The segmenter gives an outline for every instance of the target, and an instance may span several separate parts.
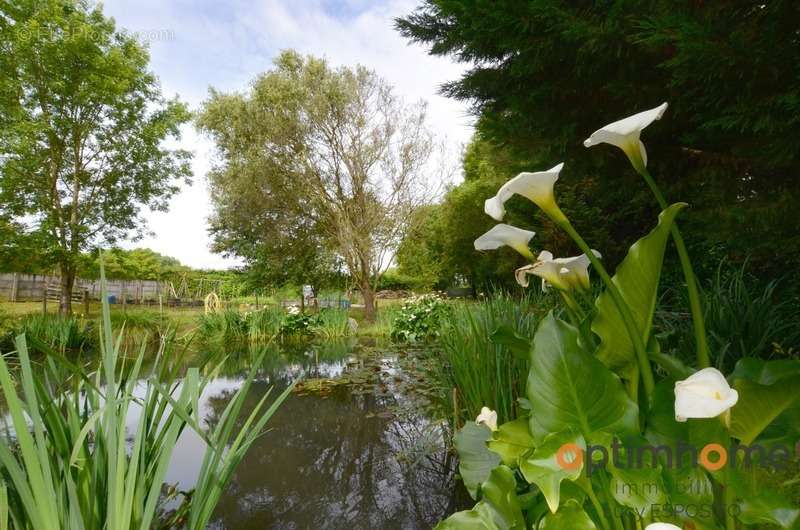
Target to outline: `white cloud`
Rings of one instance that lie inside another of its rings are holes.
[[[293,48],[301,52],[325,57],[334,65],[364,65],[374,70],[394,85],[398,94],[410,101],[423,99],[429,102],[429,117],[432,127],[446,139],[451,151],[466,143],[472,132],[472,120],[463,104],[439,96],[436,92],[441,83],[458,77],[464,68],[445,59],[430,57],[422,47],[410,44],[393,29],[393,18],[412,12],[418,0],[389,0],[368,2],[364,0],[271,0],[216,2],[194,2],[186,0],[110,0],[104,4],[105,13],[115,17],[120,27],[150,36],[151,68],[160,78],[165,95],[177,94],[195,108],[204,100],[209,85],[221,90],[246,90],[250,80],[271,66],[273,57],[282,49]],[[136,243],[173,256],[194,267],[223,267],[237,264],[210,252],[206,224],[210,209],[205,179],[213,151],[212,143],[187,127],[180,146],[194,151],[194,186],[184,189],[173,201],[169,213],[152,213],[149,228],[157,235]]]

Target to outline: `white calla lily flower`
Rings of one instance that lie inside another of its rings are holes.
[[[475,249],[480,251],[487,250],[494,250],[502,246],[509,246],[527,258],[532,260],[534,257],[528,246],[529,242],[534,237],[535,232],[525,230],[506,224],[498,224],[475,240],[474,245]]]
[[[684,422],[691,418],[715,418],[725,413],[738,402],[738,392],[730,387],[723,374],[714,368],[704,368],[684,380],[675,383],[675,416],[677,422]]]
[[[589,147],[604,143],[615,145],[624,151],[637,171],[643,172],[647,164],[647,154],[644,145],[640,139],[641,131],[654,121],[661,118],[668,106],[666,102],[658,107],[641,112],[610,124],[594,132],[588,139],[584,141],[584,146]]]
[[[673,524],[657,522],[658,523],[653,523],[648,525],[644,530],[681,530],[681,528]]]
[[[490,428],[493,432],[497,430],[497,415],[496,411],[490,409],[484,406],[475,421],[477,425],[483,424]]]
[[[554,258],[551,252],[544,250],[538,255],[536,263],[517,269],[516,274],[517,282],[524,287],[528,286],[528,275],[534,275],[542,278],[542,289],[546,291],[550,284],[560,290],[581,289],[588,289],[590,285],[588,268],[591,263],[587,254],[565,258]],[[596,257],[601,258],[600,252],[592,250]]]
[[[485,213],[499,221],[503,219],[505,214],[504,204],[515,194],[523,196],[532,201],[549,215],[562,215],[556,204],[553,189],[563,167],[563,162],[547,171],[537,172],[523,172],[507,182],[500,188],[495,196],[485,201]]]

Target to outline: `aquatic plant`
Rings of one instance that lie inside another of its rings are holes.
[[[444,402],[458,408],[453,412],[461,421],[474,418],[484,405],[498,412],[501,422],[517,418],[517,400],[524,395],[529,366],[527,355],[520,355],[507,345],[491,339],[496,330],[501,329],[526,337],[532,337],[536,325],[547,310],[553,307],[552,297],[536,294],[528,295],[522,300],[517,300],[505,294],[498,293],[487,299],[477,302],[462,302],[453,305],[446,320],[442,322],[435,352],[436,358],[431,379],[448,393]],[[454,402],[451,394],[453,388],[456,394]]]
[[[92,348],[96,345],[95,337],[96,331],[92,321],[76,316],[65,316],[54,314],[33,314],[25,317],[17,324],[12,334],[24,334],[31,339],[49,346],[62,353],[71,352],[78,352]]]
[[[96,363],[78,367],[54,350],[50,350],[41,368],[34,366],[24,334],[15,339],[19,370],[11,370],[6,356],[0,356],[0,382],[12,428],[0,443],[0,528],[26,529],[145,530],[155,524],[163,499],[164,478],[177,440],[186,427],[193,429],[208,445],[195,489],[180,508],[182,527],[195,530],[205,529],[221,493],[248,448],[263,432],[265,425],[292,387],[268,403],[268,392],[245,419],[239,416],[256,374],[253,367],[212,430],[202,429],[198,399],[211,376],[202,376],[198,368],[189,368],[182,378],[182,354],[171,352],[171,345],[163,341],[154,364],[146,374],[143,368],[145,346],[125,370],[118,354],[124,331],[113,334],[103,277],[103,314],[100,335],[101,357]],[[141,409],[134,430],[129,432],[125,423],[133,407]]]
[[[355,329],[346,310],[327,308],[322,310],[314,317],[312,327],[314,335],[323,339],[337,339],[346,337],[354,333]]]
[[[446,301],[439,294],[432,293],[413,297],[405,301],[400,308],[393,312],[390,330],[390,337],[394,340],[408,342],[427,340],[438,336],[441,322],[448,313],[449,307]]]
[[[759,466],[768,472],[787,468],[800,432],[796,420],[800,397],[800,361],[742,358],[727,377],[712,364],[705,317],[715,318],[713,310],[706,311],[683,238],[675,222],[685,203],[668,204],[647,167],[647,154],[641,139],[642,130],[664,115],[666,104],[602,127],[585,142],[586,147],[607,143],[622,149],[654,195],[662,211],[653,230],[633,245],[612,276],[557,203],[554,187],[564,166],[560,164],[549,171],[519,174],[485,202],[485,212],[499,221],[504,217],[504,203],[517,194],[530,199],[575,242],[584,255],[557,261],[548,251],[535,254],[516,237],[524,231],[501,225],[475,241],[476,250],[505,243],[533,262],[516,274],[523,285],[530,274],[539,276],[562,298],[562,312],[552,311],[539,323],[533,340],[510,329],[497,329],[491,339],[530,359],[523,406],[527,414],[495,426],[493,411],[484,410],[456,434],[454,443],[460,457],[460,474],[477,504],[470,510],[459,512],[439,524],[439,530],[455,529],[656,530],[683,528],[798,528],[800,509],[750,468]],[[672,239],[684,274],[693,338],[689,363],[662,351],[653,324],[665,250]],[[588,262],[604,288],[596,298],[588,285]],[[477,336],[487,336],[487,331],[476,329]],[[492,385],[488,373],[482,384]],[[731,349],[747,346],[732,342]],[[497,241],[496,235],[514,235]]]
[[[701,294],[713,365],[720,369],[731,369],[739,359],[751,357],[779,358],[786,353],[800,353],[800,314],[797,301],[785,296],[786,290],[781,279],[776,279],[763,283],[748,273],[748,263],[735,267],[723,259],[710,280],[701,288]],[[666,311],[658,314],[658,325],[667,347],[681,352],[687,350],[691,343],[693,333],[690,322],[677,312]]]

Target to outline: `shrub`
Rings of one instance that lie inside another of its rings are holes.
[[[439,334],[440,324],[449,311],[449,306],[443,298],[436,294],[428,294],[408,299],[395,313],[391,325],[390,337],[394,340],[412,342],[436,338]]]

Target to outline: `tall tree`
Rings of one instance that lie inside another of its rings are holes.
[[[393,94],[391,87],[373,72],[362,67],[333,69],[323,60],[287,51],[278,56],[273,69],[254,80],[250,94],[223,95],[213,91],[199,120],[200,127],[211,134],[219,147],[222,163],[215,171],[214,183],[215,221],[229,233],[249,230],[251,225],[240,218],[255,216],[266,233],[281,232],[305,225],[340,256],[364,298],[366,318],[374,319],[374,291],[404,233],[412,210],[423,198],[422,180],[434,146],[425,122],[425,104],[407,105]],[[257,239],[266,248],[281,244],[281,237]],[[238,253],[238,245],[227,245],[223,236],[216,241]],[[303,262],[311,266],[317,258],[311,255]]]
[[[91,246],[138,234],[143,228],[142,208],[165,209],[169,197],[177,191],[176,179],[189,177],[189,152],[164,148],[165,139],[179,137],[179,126],[191,117],[181,102],[163,99],[156,77],[147,70],[149,56],[144,46],[130,35],[116,29],[113,20],[104,16],[100,7],[83,0],[20,0],[4,3],[0,18],[0,136],[0,212],[23,220],[27,230],[39,234],[61,274],[61,313],[71,313],[71,297],[80,253]]]
[[[780,274],[786,262],[800,264],[800,218],[793,207],[800,198],[800,154],[795,140],[800,134],[800,38],[797,29],[800,18],[800,3],[789,0],[761,2],[730,0],[712,2],[638,1],[610,1],[422,0],[414,12],[396,21],[402,35],[429,46],[432,54],[450,56],[469,65],[463,76],[442,86],[444,94],[469,102],[478,116],[478,128],[484,139],[548,167],[564,159],[567,163],[563,181],[577,180],[596,189],[590,205],[601,208],[614,240],[629,244],[649,223],[653,200],[637,186],[628,186],[631,173],[621,154],[584,149],[580,142],[599,126],[668,100],[670,107],[664,119],[646,131],[654,174],[671,199],[689,201],[693,207],[681,218],[695,244],[708,251],[721,246],[737,259],[752,252],[754,264]],[[707,251],[696,255],[719,255]]]

